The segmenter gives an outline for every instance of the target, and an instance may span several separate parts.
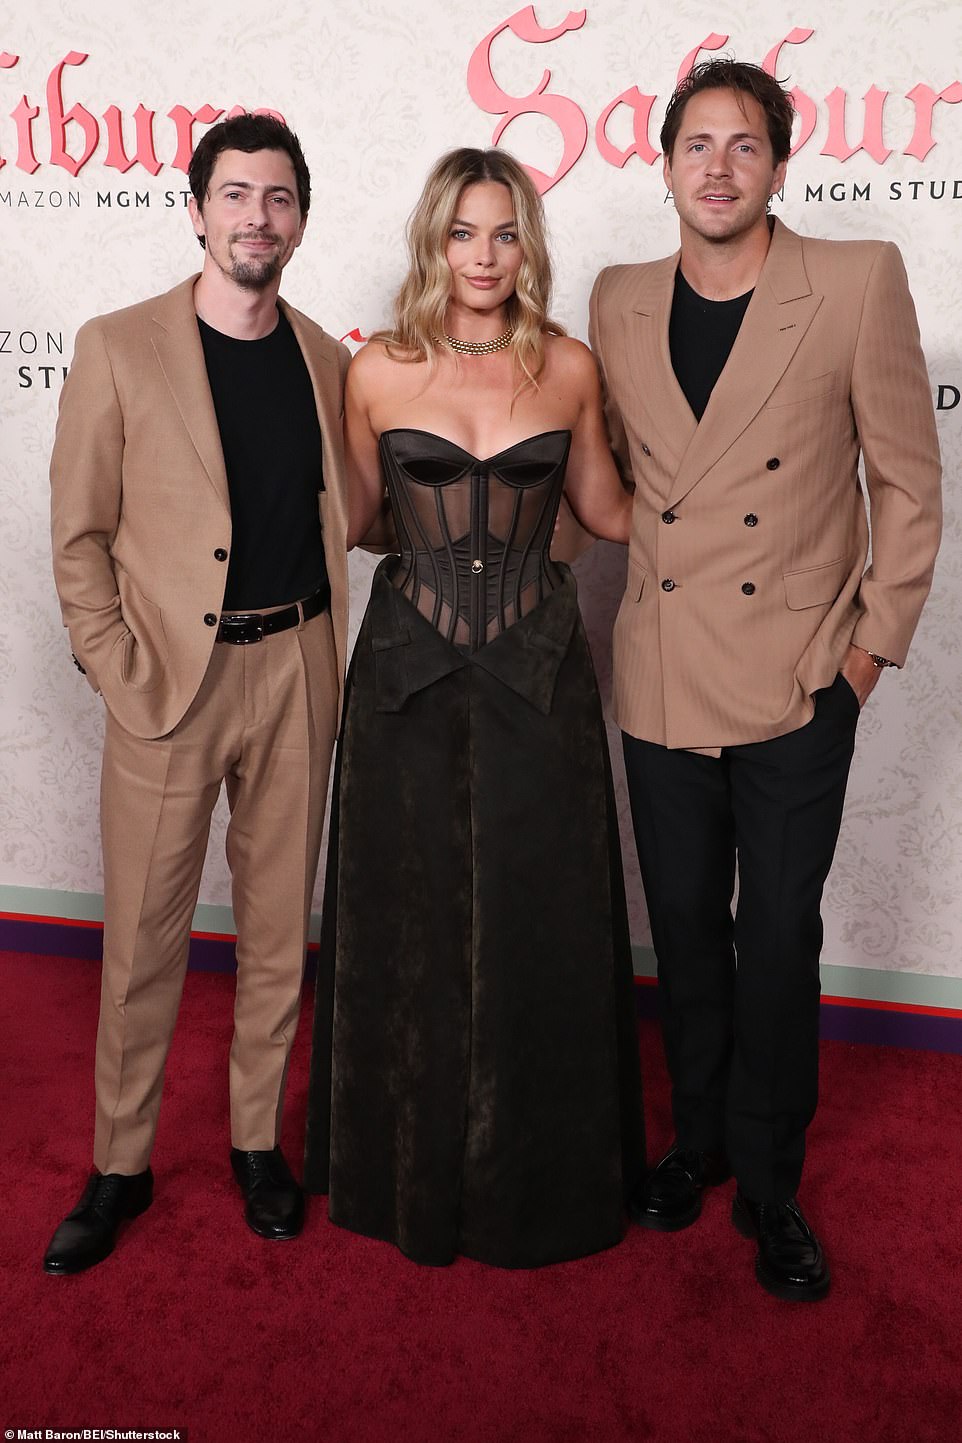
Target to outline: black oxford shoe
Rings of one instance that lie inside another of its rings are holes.
[[[670,1232],[684,1229],[696,1221],[701,1211],[704,1187],[724,1182],[731,1175],[727,1160],[720,1154],[683,1149],[675,1144],[633,1193],[628,1208],[633,1219],[641,1225],[654,1230]]]
[[[279,1147],[269,1150],[244,1151],[231,1148],[231,1165],[246,1202],[245,1219],[252,1230],[262,1237],[275,1240],[292,1239],[300,1233],[304,1220],[304,1193],[292,1175]]]
[[[149,1207],[153,1199],[153,1176],[150,1168],[134,1175],[92,1173],[77,1205],[56,1230],[44,1256],[43,1269],[50,1274],[76,1274],[102,1261],[113,1251],[118,1230],[123,1220],[137,1217]]]
[[[805,1219],[795,1199],[780,1203],[757,1203],[745,1197],[739,1189],[733,1202],[732,1223],[742,1235],[757,1239],[758,1249],[755,1265],[756,1276],[761,1286],[776,1297],[785,1300],[813,1301],[823,1298],[829,1292],[830,1272],[819,1241]]]

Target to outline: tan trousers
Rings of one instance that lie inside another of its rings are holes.
[[[246,646],[216,643],[204,682],[182,722],[164,738],[143,741],[107,717],[101,796],[105,887],[104,959],[96,1063],[95,1166],[102,1172],[136,1173],[146,1169],[155,1137],[165,1065],[184,982],[192,917],[205,858],[211,814],[224,781],[231,814],[226,843],[238,940],[234,1025],[229,1072],[232,1145],[244,1150],[271,1149],[278,1141],[289,1053],[297,1024],[311,900],[317,866],[334,735],[338,681],[330,615],[325,613],[297,627]]]

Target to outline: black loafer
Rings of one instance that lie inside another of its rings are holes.
[[[304,1220],[304,1192],[292,1175],[279,1147],[269,1150],[243,1151],[231,1148],[231,1166],[246,1201],[245,1218],[252,1230],[262,1237],[274,1240],[292,1239],[300,1233]]]
[[[138,1174],[130,1175],[92,1173],[78,1203],[56,1230],[43,1258],[43,1268],[47,1273],[65,1275],[78,1273],[104,1260],[113,1251],[119,1227],[124,1220],[135,1218],[149,1207],[153,1199],[153,1176],[150,1168]]]
[[[755,1238],[758,1244],[755,1266],[756,1277],[763,1288],[781,1300],[815,1301],[827,1296],[830,1284],[830,1272],[819,1241],[804,1217],[795,1199],[780,1203],[757,1203],[746,1197],[738,1190],[733,1203],[732,1223],[743,1236]]]
[[[639,1224],[650,1229],[669,1232],[684,1229],[696,1221],[701,1211],[704,1187],[722,1183],[732,1174],[724,1155],[687,1149],[674,1145],[634,1192],[629,1204],[630,1215]]]

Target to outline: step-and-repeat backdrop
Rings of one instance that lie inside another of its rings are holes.
[[[47,464],[60,388],[82,320],[167,289],[200,264],[186,209],[188,155],[206,126],[237,108],[275,110],[299,132],[312,171],[315,199],[304,243],[285,274],[286,296],[350,343],[384,322],[404,264],[402,229],[430,162],[452,144],[503,144],[534,169],[544,192],[557,268],[557,318],[583,337],[591,279],[605,263],[654,258],[676,249],[677,223],[662,181],[657,139],[667,97],[692,62],[717,51],[762,63],[791,85],[798,113],[796,153],[774,212],[803,234],[888,238],[901,246],[916,298],[946,466],[947,531],[935,589],[905,672],[885,676],[863,716],[843,835],[826,900],[826,962],[941,979],[946,1002],[962,986],[962,541],[956,495],[962,425],[962,4],[940,0],[842,6],[836,0],[640,3],[636,0],[589,0],[584,10],[566,11],[563,0],[513,10],[511,0],[357,0],[352,6],[329,0],[237,0],[229,7],[109,0],[88,8],[36,0],[12,9],[0,30],[0,555],[0,910],[76,915],[101,889],[97,811],[102,708],[72,666],[51,582],[47,519]],[[602,675],[625,562],[619,549],[599,544],[580,564],[582,594]],[[203,886],[201,919],[222,917],[230,895],[218,812]],[[634,938],[647,941],[643,899],[629,865]],[[363,607],[371,567],[358,557],[351,575],[357,614]]]

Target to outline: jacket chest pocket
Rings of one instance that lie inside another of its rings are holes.
[[[766,405],[766,410],[797,405],[817,399],[829,397],[835,392],[837,371],[833,370],[808,378],[784,378],[772,393]]]

